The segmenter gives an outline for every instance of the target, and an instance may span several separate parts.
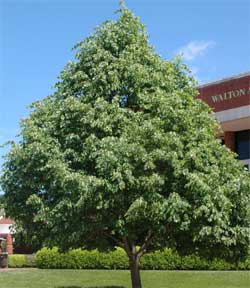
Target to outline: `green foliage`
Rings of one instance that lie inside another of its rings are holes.
[[[217,258],[213,259],[213,261],[211,261],[209,266],[208,267],[209,270],[229,270],[234,269],[235,265],[232,264],[224,261],[222,259],[218,259]]]
[[[3,253],[7,252],[7,248],[6,241],[1,241],[0,247],[2,252],[5,252]]]
[[[156,251],[153,253],[149,253],[145,255],[141,258],[141,268],[147,270],[173,270],[180,269],[181,257],[176,253],[175,253],[170,249],[166,249],[162,251]]]
[[[78,249],[70,250],[65,253],[59,253],[58,248],[47,249],[49,248],[44,248],[37,252],[36,257],[36,263],[37,267],[42,268],[48,268],[53,269],[57,268],[64,269],[128,269],[128,261],[126,253],[121,249],[117,249],[108,253],[103,253],[96,250],[89,251],[85,250]]]
[[[4,199],[3,195],[0,195],[0,217],[4,217],[5,216],[4,207],[5,206],[4,203]]]
[[[112,270],[127,269],[129,268],[127,256],[123,250],[119,248],[113,251],[106,253],[95,250],[90,251],[78,249],[71,250],[64,253],[60,253],[57,248],[47,249],[49,248],[42,248],[36,255],[36,267],[44,269],[103,269]],[[141,269],[146,270],[249,270],[249,260],[244,262],[236,263],[229,263],[224,260],[216,258],[211,260],[207,260],[196,255],[183,256],[183,257],[174,252],[170,249],[165,249],[162,251],[157,251],[146,254],[141,258]]]
[[[250,259],[249,256],[247,260],[243,262],[239,262],[236,266],[237,269],[240,270],[250,270]]]
[[[14,238],[15,240],[13,244],[15,252],[21,249],[23,252],[23,248],[25,249],[25,253],[33,253],[37,251],[42,248],[42,244],[40,240],[36,235],[32,235],[28,229],[19,222],[18,220],[18,218],[13,227]]]
[[[11,268],[20,268],[31,267],[35,267],[35,264],[34,255],[29,255],[13,254],[8,256],[8,267]]]
[[[181,260],[179,263],[179,269],[182,270],[206,270],[210,267],[211,263],[212,262],[205,260],[207,259],[203,259],[196,255],[189,255],[181,258]],[[222,260],[222,262],[226,263],[226,262]],[[223,270],[225,269],[220,269]],[[218,270],[220,270],[219,268]]]
[[[13,144],[5,160],[1,182],[2,188],[5,192],[7,214],[19,222],[27,235],[32,235],[36,242],[50,246],[56,245],[65,250],[78,247],[109,250],[118,245],[124,248],[130,258],[140,257],[149,250],[153,250],[159,247],[172,247],[182,253],[193,253],[237,259],[244,258],[249,253],[250,221],[250,176],[231,152],[215,138],[219,128],[210,108],[204,103],[196,99],[197,94],[194,81],[188,74],[188,68],[178,60],[168,61],[161,58],[148,43],[148,36],[143,25],[128,9],[122,8],[117,21],[108,21],[96,29],[94,33],[76,46],[77,51],[75,61],[68,64],[62,71],[54,94],[33,104],[29,117],[21,122],[20,141]],[[50,265],[63,266],[57,251],[53,249]],[[188,268],[201,265],[196,257],[186,258]],[[96,263],[109,268],[109,259],[96,258]],[[78,267],[82,262],[74,252],[69,252]],[[161,266],[168,267],[169,263],[163,258]],[[92,258],[85,257],[89,260],[86,265],[91,268]],[[118,260],[115,267],[125,265]]]
[[[41,249],[43,250],[37,252],[35,259],[37,267],[43,268],[45,267],[49,269],[57,268],[61,268],[62,262],[63,262],[61,259],[60,254],[57,248],[50,249],[46,248]]]

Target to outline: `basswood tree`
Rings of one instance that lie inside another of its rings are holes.
[[[63,249],[76,247],[110,249],[119,246],[126,250],[130,264],[132,288],[141,288],[139,260],[147,251],[162,247],[172,247],[182,253],[196,251],[206,254],[246,256],[249,246],[250,186],[249,175],[235,157],[215,136],[219,128],[207,105],[196,99],[195,85],[186,68],[179,60],[167,61],[161,58],[148,43],[148,37],[142,24],[125,6],[118,11],[121,15],[117,21],[107,21],[90,36],[75,46],[77,50],[75,61],[68,64],[62,72],[54,94],[33,104],[31,114],[21,124],[20,140],[14,144],[6,157],[1,180],[7,203],[6,212],[20,223],[35,238],[47,245],[56,245]]]

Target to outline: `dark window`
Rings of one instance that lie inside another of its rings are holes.
[[[236,149],[237,155],[238,153],[238,158],[241,160],[245,159],[249,159],[250,157],[250,130],[245,130],[243,131],[239,131],[235,133]]]

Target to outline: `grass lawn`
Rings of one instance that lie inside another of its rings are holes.
[[[41,270],[31,269],[29,270],[0,270],[0,287],[3,288],[85,288],[110,286],[119,287],[123,286],[127,288],[130,288],[130,275],[128,271],[115,271],[93,270]],[[250,271],[245,271],[240,272],[234,271],[218,272],[208,271],[141,271],[143,288],[250,288]]]

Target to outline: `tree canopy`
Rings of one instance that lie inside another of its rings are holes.
[[[3,218],[5,214],[4,211],[4,200],[3,195],[0,195],[0,219],[2,216]]]
[[[168,61],[160,57],[149,44],[144,25],[125,7],[119,10],[120,16],[116,21],[107,21],[97,28],[93,34],[75,46],[76,51],[75,60],[66,65],[59,77],[55,93],[33,104],[29,117],[22,122],[19,142],[13,144],[5,162],[1,182],[7,202],[6,213],[20,222],[34,237],[47,245],[56,245],[64,249],[76,247],[111,249],[117,246],[124,248],[128,255],[131,265],[133,288],[141,287],[138,271],[139,258],[149,250],[165,246],[173,247],[184,254],[195,250],[210,256],[213,251],[221,254],[245,256],[249,248],[250,194],[250,177],[234,154],[216,139],[219,127],[208,106],[196,98],[195,82],[179,59]]]

